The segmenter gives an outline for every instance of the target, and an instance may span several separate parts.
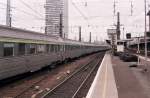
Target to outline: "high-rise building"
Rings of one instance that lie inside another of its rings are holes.
[[[46,0],[45,11],[46,9],[46,15],[45,17],[46,21],[45,25],[46,25],[45,29],[45,33],[49,35],[60,36],[64,38],[68,38],[68,0]]]

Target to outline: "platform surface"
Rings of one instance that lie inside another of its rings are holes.
[[[139,75],[142,72],[138,71],[136,72],[136,71],[138,68],[133,69],[129,67],[129,64],[131,63],[123,62],[123,61],[118,58],[120,57],[114,57],[112,58],[113,68],[114,70],[116,83],[118,91],[118,98],[149,98],[147,93],[143,85],[145,83],[143,82],[142,84],[141,80],[144,80],[142,79],[144,78]],[[140,73],[138,74],[134,74],[136,73]],[[139,77],[140,77],[142,78],[138,78]]]
[[[118,94],[116,85],[115,81],[114,74],[111,61],[111,57],[110,54],[106,54],[101,64],[97,74],[91,87],[86,98],[118,98]]]
[[[144,63],[144,61],[142,60],[141,61],[139,66],[134,68],[129,67],[130,64],[134,64],[133,63],[127,62],[125,62],[119,59],[119,57],[113,56],[112,56],[108,53],[107,53],[104,58],[100,67],[89,91],[86,97],[87,98],[150,98],[150,60],[148,57],[148,63],[149,65],[147,67],[149,72],[143,73],[142,70],[145,67],[141,65]],[[140,59],[145,59],[144,58],[144,57],[140,56]]]

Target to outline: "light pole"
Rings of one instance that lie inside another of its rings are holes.
[[[125,30],[124,26],[123,29],[123,40],[125,40],[125,34],[124,36]]]
[[[60,18],[59,22],[60,20],[59,25],[59,29],[60,37],[63,38],[64,38],[63,33],[63,15],[64,14],[60,13],[60,17],[58,18]]]
[[[149,12],[147,14],[149,17],[149,33],[150,31],[150,9]]]
[[[145,67],[144,71],[147,71],[147,67],[146,69],[147,65],[147,18],[146,20],[147,12],[147,4],[146,0],[144,0],[145,10],[145,30],[144,34],[145,40]]]
[[[138,41],[138,49],[137,53],[139,56],[140,52],[140,37],[141,36],[137,37]],[[140,65],[140,59],[138,55],[138,61],[137,65]]]
[[[7,4],[6,15],[6,25],[10,27],[11,27],[11,23],[12,19],[11,14],[11,0],[7,0]]]
[[[80,43],[82,40],[81,37],[82,39],[81,35],[82,31],[82,27],[80,25],[79,27],[79,39]]]

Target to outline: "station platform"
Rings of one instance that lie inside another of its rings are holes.
[[[106,54],[103,60],[92,85],[86,97],[87,98],[150,98],[150,70],[146,71],[148,72],[143,72],[143,70],[142,69],[146,66],[141,66],[143,65],[136,67],[128,67],[133,63],[127,62],[123,62],[123,61],[118,58],[120,57],[113,56],[112,57],[110,53],[106,53]],[[148,69],[150,69],[150,61],[148,61],[149,63]],[[142,63],[143,63],[142,59],[141,62]],[[148,60],[150,60],[149,58]]]
[[[118,98],[118,94],[115,80],[113,69],[111,61],[111,57],[109,53],[106,53],[102,62],[96,76],[92,85],[86,97],[87,98]]]

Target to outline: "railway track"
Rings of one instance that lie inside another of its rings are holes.
[[[89,74],[85,79],[78,89],[75,93],[72,98],[85,98],[91,86],[96,75],[99,68],[99,66],[95,66]],[[100,66],[100,62],[103,60],[101,58],[99,64]]]
[[[88,78],[89,78],[93,75],[94,75],[96,70],[97,70],[104,55],[103,56],[101,52],[98,56],[95,57],[97,58],[92,59],[94,60],[85,65],[75,72],[69,77],[62,82],[58,85],[43,96],[41,97],[44,98],[75,98],[77,97],[79,92],[82,88],[85,83],[87,82]]]
[[[17,94],[15,94],[17,95],[12,98],[21,98],[21,96],[31,89],[33,88],[39,83],[44,80],[48,77],[48,73],[47,75],[45,75],[38,80],[31,84],[30,86],[26,87],[26,89],[25,89],[19,93]]]
[[[20,93],[15,96],[14,98],[23,98],[21,96],[27,92],[31,89],[35,87],[37,85],[39,85],[37,84],[45,80],[46,80],[49,74],[47,73],[48,74],[44,74],[40,79],[36,81],[24,90]],[[88,63],[88,64],[92,62],[92,60]],[[95,56],[95,55],[94,54],[94,56]],[[92,57],[93,57],[93,56],[92,55]],[[81,66],[81,68],[82,68],[82,67]],[[80,70],[80,69],[79,68],[79,70]]]
[[[26,93],[31,91],[34,90],[35,86],[40,85],[40,83],[45,82],[43,81],[48,81],[48,78],[50,78],[49,74],[50,76],[50,73],[48,72],[43,72],[45,73],[41,73],[43,74],[38,77],[34,79],[33,80],[31,76],[30,78],[32,79],[26,80],[25,81],[26,82],[24,83],[23,83],[22,87],[21,86],[22,89],[19,88],[21,87],[16,87],[18,86],[14,87],[16,86],[12,87],[15,89],[11,91],[10,89],[10,92],[15,92],[17,93],[13,94],[12,98],[30,98],[26,96],[24,96]],[[93,59],[88,60],[86,64],[90,64],[92,61],[93,60],[94,60],[97,55],[100,54],[104,54],[104,52],[100,52],[100,53],[89,56]],[[85,70],[89,68],[87,66]],[[37,96],[34,98],[39,98],[41,97],[37,97]],[[78,68],[79,71],[81,69],[79,68]],[[6,93],[6,95],[4,94],[6,97],[7,95]],[[83,67],[80,68],[83,68],[84,67],[82,64]],[[96,61],[95,62],[96,64]],[[24,82],[23,81],[21,82]],[[9,90],[8,91],[9,93]]]

